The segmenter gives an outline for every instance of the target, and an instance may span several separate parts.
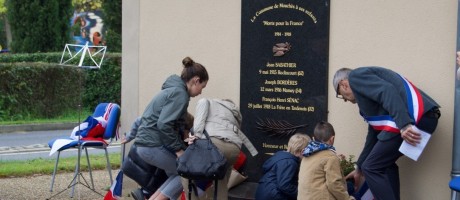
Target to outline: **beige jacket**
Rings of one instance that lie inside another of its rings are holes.
[[[307,157],[302,157],[299,173],[298,200],[350,200],[355,198],[348,195],[345,181],[343,177],[340,165],[340,159],[333,150],[324,150]]]
[[[208,99],[204,98],[197,101],[196,112],[193,129],[197,137],[204,138],[203,130],[206,130],[210,137],[214,137],[222,140],[236,144],[240,149],[243,143],[253,156],[257,155],[257,151],[250,141],[240,129],[241,129],[242,116],[238,108],[231,100],[225,99]]]

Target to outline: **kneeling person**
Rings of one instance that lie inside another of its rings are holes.
[[[305,134],[297,133],[289,139],[287,151],[277,151],[272,157],[265,161],[262,167],[264,175],[262,177],[259,182],[255,197],[256,200],[264,200],[268,199],[273,200],[295,200],[297,196],[298,175],[300,162],[303,150],[310,140],[309,136]]]
[[[340,159],[336,153],[335,149],[332,145],[334,144],[335,134],[333,127],[330,123],[322,121],[317,124],[314,130],[314,140],[309,142],[303,153],[303,157],[300,165],[298,193],[297,199],[300,200],[334,199],[341,200],[353,200],[356,199],[348,194],[345,181],[343,175],[340,164]]]

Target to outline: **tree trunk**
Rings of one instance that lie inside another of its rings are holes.
[[[6,37],[7,42],[6,47],[7,49],[11,49],[9,48],[12,41],[12,39],[11,28],[8,20],[6,16],[4,15],[2,16],[4,20],[4,26]]]

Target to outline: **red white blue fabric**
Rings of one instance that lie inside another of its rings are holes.
[[[71,134],[69,139],[57,139],[53,144],[49,156],[53,154],[58,150],[64,146],[76,141],[83,140],[96,140],[101,142],[106,143],[103,136],[107,122],[111,112],[114,105],[113,103],[109,103],[106,107],[103,115],[98,117],[89,116],[84,122],[74,128]],[[116,132],[117,138],[119,137],[118,130],[118,126]]]
[[[117,200],[121,199],[122,193],[123,174],[123,173],[124,172],[120,171],[119,172],[109,191],[106,194],[104,198],[104,200]]]
[[[423,100],[419,90],[407,79],[403,76],[399,75],[403,81],[407,96],[408,109],[410,116],[415,122],[417,124],[424,112]],[[400,133],[400,129],[399,129],[391,116],[387,115],[381,116],[362,116],[368,123],[368,124],[372,126],[374,130],[386,131],[394,133]]]

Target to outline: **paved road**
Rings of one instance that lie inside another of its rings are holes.
[[[48,159],[55,159],[56,155],[49,156],[50,149],[47,144],[50,140],[58,138],[65,138],[69,136],[72,130],[53,130],[49,131],[34,131],[6,133],[0,133],[0,161],[13,160],[27,160],[39,158]],[[78,152],[75,148],[71,150],[63,151],[60,156],[63,157],[76,156]],[[109,148],[109,152],[120,152],[120,146],[119,141],[114,141]],[[102,154],[105,152],[99,149],[89,149],[90,154]]]

